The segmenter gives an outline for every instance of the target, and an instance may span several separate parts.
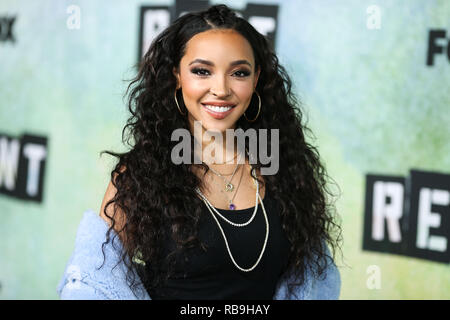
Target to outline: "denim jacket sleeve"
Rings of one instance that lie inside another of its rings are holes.
[[[106,243],[102,252],[102,245],[105,241],[108,227],[105,221],[92,210],[86,210],[77,231],[74,249],[57,287],[57,292],[60,298],[66,300],[147,300],[151,299],[141,282],[137,274],[133,274],[138,284],[134,293],[128,285],[126,278],[126,265],[119,260],[122,246],[118,237],[112,237],[113,241]],[[274,299],[338,299],[340,290],[340,274],[333,262],[326,271],[326,279],[315,279],[308,275],[304,284],[296,288],[293,295],[287,296],[287,280],[282,280],[278,283]]]
[[[137,297],[129,287],[126,281],[126,267],[124,263],[119,260],[122,246],[118,237],[111,237],[111,239],[104,247],[102,251],[102,245],[106,238],[106,234],[108,227],[105,221],[92,210],[85,211],[82,219],[78,227],[73,253],[67,263],[61,279],[57,287],[57,292],[60,298],[66,300],[131,300],[142,299],[146,300],[150,299],[144,287],[140,284],[140,280],[137,276],[138,285],[136,292]]]
[[[334,262],[330,257],[327,257],[328,263],[327,268],[323,274],[319,277],[314,276],[310,269],[306,269],[305,280],[301,286],[295,286],[292,294],[288,296],[288,283],[294,279],[282,277],[278,285],[274,296],[274,300],[338,300],[340,295],[341,281],[340,273]],[[330,255],[329,249],[326,245],[327,254]]]

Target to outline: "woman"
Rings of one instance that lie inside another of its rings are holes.
[[[86,213],[79,227],[75,249],[58,289],[62,298],[101,299],[338,299],[340,290],[340,277],[326,244],[334,250],[340,240],[339,226],[335,222],[332,207],[327,204],[326,174],[315,148],[305,142],[304,131],[308,130],[301,122],[301,113],[291,89],[291,81],[264,37],[225,5],[216,5],[203,12],[189,13],[180,17],[154,40],[141,62],[137,76],[130,84],[129,108],[132,115],[124,128],[130,130],[127,141],[132,150],[121,154],[105,151],[118,158],[100,210],[100,218],[92,212]],[[261,153],[254,154],[254,141],[245,140],[245,149],[226,143],[226,130],[254,129],[256,133],[266,129],[271,137],[278,130],[279,140],[268,138],[265,152],[275,154],[279,163],[276,174],[261,174],[271,164],[261,163]],[[192,160],[180,164],[174,161],[174,151],[180,141],[172,138],[175,129],[186,129],[192,138],[183,153],[183,158]],[[225,154],[225,161],[217,161],[216,152]],[[196,152],[196,142],[200,145],[201,153]],[[209,155],[204,150],[215,148]]]

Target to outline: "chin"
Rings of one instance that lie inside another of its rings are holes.
[[[230,129],[234,128],[235,123],[234,122],[228,123],[224,122],[218,123],[215,121],[214,122],[206,121],[204,122],[202,121],[203,126],[206,130],[214,132],[218,132],[225,133],[226,131],[226,129]]]

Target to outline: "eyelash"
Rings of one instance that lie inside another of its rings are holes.
[[[203,71],[210,72],[206,69],[202,68],[193,68],[191,71],[192,73],[197,75],[201,77],[207,76],[204,74],[197,74],[197,72]],[[244,75],[238,76],[238,78],[243,78],[249,76],[250,74],[251,73],[246,70],[239,70],[234,73],[240,72]]]

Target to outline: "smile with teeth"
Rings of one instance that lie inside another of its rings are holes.
[[[206,108],[214,112],[226,112],[232,109],[233,106],[226,106],[222,107],[210,105],[203,104]]]

